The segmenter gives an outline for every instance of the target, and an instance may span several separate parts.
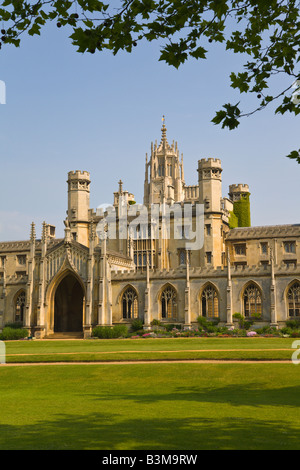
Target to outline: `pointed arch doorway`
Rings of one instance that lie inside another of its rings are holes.
[[[54,297],[54,332],[83,332],[83,315],[84,293],[83,289],[79,281],[73,274],[70,273],[62,279],[56,289]]]

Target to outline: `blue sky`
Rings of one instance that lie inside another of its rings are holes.
[[[91,207],[95,208],[102,203],[111,203],[121,177],[124,183],[124,188],[133,193],[137,202],[142,202],[143,196],[145,153],[150,153],[151,141],[160,140],[161,118],[165,114],[168,140],[175,140],[184,156],[186,184],[197,184],[197,161],[202,158],[221,158],[223,170],[223,196],[227,196],[229,184],[246,183],[250,185],[252,226],[299,223],[299,188],[300,166],[285,157],[291,150],[299,149],[299,116],[274,116],[274,107],[243,120],[238,130],[228,131],[212,124],[211,120],[224,103],[241,101],[242,111],[251,110],[257,105],[257,98],[240,95],[229,87],[229,75],[231,71],[240,71],[243,62],[240,57],[225,53],[222,46],[213,48],[206,61],[190,60],[178,70],[158,61],[160,44],[144,44],[135,48],[132,54],[123,53],[113,56],[109,53],[78,54],[63,28],[58,30],[54,24],[45,29],[41,37],[24,38],[20,48],[4,47],[0,52],[0,79],[5,81],[7,88],[7,104],[0,106],[0,157],[1,167],[0,202],[0,241],[28,239],[32,220],[37,224],[37,236],[40,237],[42,220],[57,226],[57,236],[63,236],[63,223],[67,208],[67,172],[73,170],[88,170],[91,174]],[[285,86],[289,81],[283,79],[279,85]]]

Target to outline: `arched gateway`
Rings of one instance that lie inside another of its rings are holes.
[[[54,332],[79,332],[83,331],[83,311],[84,291],[79,281],[74,275],[70,273],[62,279],[55,290],[54,299]]]

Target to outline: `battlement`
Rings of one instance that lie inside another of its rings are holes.
[[[90,173],[86,171],[82,171],[76,170],[78,171],[70,171],[68,174],[68,180],[80,180],[84,179],[90,181]]]
[[[244,192],[242,193],[249,192],[249,185],[247,184],[233,184],[229,186],[229,194],[234,193],[239,193]]]
[[[199,185],[192,185],[190,186],[185,186],[184,189],[185,196],[185,200],[191,200],[198,199],[199,197]]]
[[[217,158],[209,158],[207,159],[203,158],[200,160],[198,160],[198,168],[210,168],[212,167],[217,168],[221,168],[221,160]]]

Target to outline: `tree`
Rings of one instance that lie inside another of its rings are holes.
[[[300,56],[300,25],[299,10],[300,2],[295,0],[243,0],[116,0],[104,2],[98,0],[56,1],[47,0],[43,1],[4,0],[0,9],[0,21],[8,26],[1,31],[3,44],[13,44],[19,47],[22,34],[39,35],[44,25],[51,21],[55,21],[58,28],[68,26],[72,28],[70,38],[80,53],[88,52],[93,53],[107,49],[116,55],[121,49],[130,52],[143,40],[150,41],[163,40],[159,60],[177,68],[191,57],[205,60],[212,43],[224,43],[225,50],[245,55],[246,60],[240,73],[230,73],[231,87],[242,93],[255,93],[258,101],[257,107],[249,112],[243,112],[240,108],[240,102],[233,104],[227,102],[211,121],[231,130],[239,126],[241,118],[256,113],[276,101],[275,113],[282,114],[290,112],[297,116],[300,111],[300,73],[298,65]],[[272,92],[271,78],[280,75],[286,76],[291,80],[286,88],[277,92]],[[288,157],[295,159],[300,163],[300,150],[289,153]]]

